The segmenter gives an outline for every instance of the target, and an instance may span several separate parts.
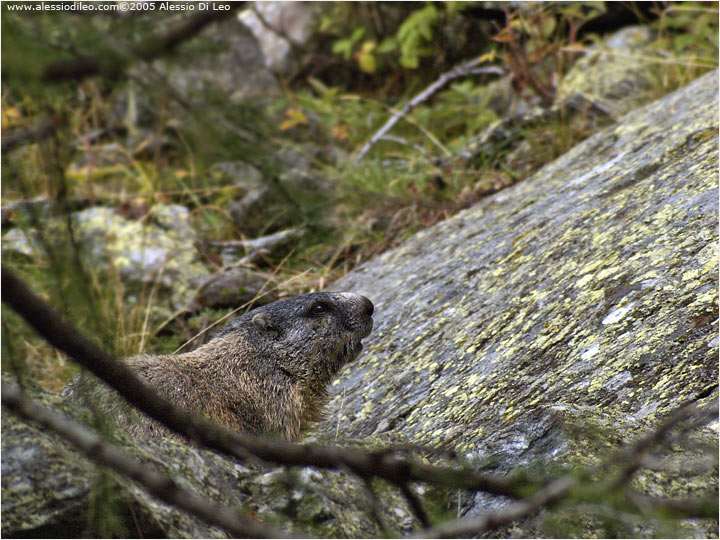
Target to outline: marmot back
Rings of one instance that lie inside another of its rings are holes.
[[[314,293],[279,301],[259,307],[229,323],[219,335],[206,344],[191,352],[174,355],[141,355],[128,358],[126,362],[135,372],[174,404],[203,415],[230,429],[258,434],[276,434],[287,440],[293,440],[313,422],[320,420],[328,398],[327,387],[340,368],[357,357],[362,349],[361,340],[372,331],[373,304],[368,298],[352,293]],[[145,415],[126,414],[114,405],[113,415],[134,436],[145,437],[157,434],[170,434],[168,430]]]

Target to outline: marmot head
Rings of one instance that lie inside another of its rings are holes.
[[[279,301],[259,307],[230,323],[223,332],[223,336],[239,331],[245,333],[245,340],[259,352],[264,361],[274,363],[263,367],[278,369],[293,379],[304,381],[314,389],[319,390],[329,383],[342,366],[356,358],[362,350],[361,340],[371,332],[373,325],[372,315],[374,310],[372,302],[365,297],[354,293],[337,292],[333,293],[313,293]]]

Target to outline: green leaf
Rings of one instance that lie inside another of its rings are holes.
[[[552,35],[556,27],[556,21],[554,17],[548,17],[543,20],[541,30],[543,37],[548,38]]]
[[[360,68],[367,73],[374,73],[376,68],[376,60],[373,52],[376,46],[376,42],[373,40],[368,40],[363,43],[356,57]]]
[[[449,16],[459,12],[470,5],[477,4],[480,2],[456,1],[445,1],[444,4],[445,10]]]
[[[348,39],[343,39],[335,42],[332,48],[332,52],[336,54],[342,54],[345,60],[349,60],[352,50],[352,42]]]
[[[345,60],[349,60],[352,54],[353,47],[358,40],[361,39],[365,32],[364,27],[358,27],[353,32],[349,38],[340,39],[333,44],[332,52],[336,54],[342,54]]]
[[[374,73],[376,69],[376,60],[374,55],[370,51],[369,53],[361,52],[357,58],[358,64],[361,70],[367,73]]]
[[[438,15],[438,10],[431,4],[425,5],[425,7],[410,14],[399,28],[397,36],[401,42],[412,37],[413,34],[419,34],[423,37],[428,40],[432,38],[432,28],[437,21]]]
[[[453,91],[463,95],[467,95],[473,90],[474,86],[473,82],[470,80],[465,80],[465,81],[453,83],[450,87]]]
[[[417,68],[419,64],[419,60],[417,56],[410,56],[404,55],[400,57],[400,64],[404,67],[409,69],[413,69]]]
[[[353,32],[350,38],[350,39],[353,44],[359,40],[361,38],[362,38],[365,32],[365,28],[361,27],[357,27]]]
[[[383,40],[377,48],[376,51],[377,53],[382,54],[393,52],[397,50],[398,46],[398,40],[394,37],[390,37]]]
[[[673,37],[673,46],[677,52],[681,52],[687,47],[696,43],[698,39],[698,37],[692,34],[681,34]]]
[[[321,81],[313,77],[308,77],[307,81],[320,96],[325,96],[328,92],[329,88]]]

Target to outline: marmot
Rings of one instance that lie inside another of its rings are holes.
[[[372,331],[374,305],[365,297],[354,293],[337,292],[333,293],[313,293],[271,303],[257,308],[227,324],[220,334],[206,344],[190,352],[173,355],[139,355],[126,359],[126,363],[141,377],[176,405],[198,413],[230,429],[257,434],[275,434],[286,440],[295,440],[302,430],[323,417],[323,410],[328,400],[327,386],[342,366],[356,358],[362,349],[361,340]],[[112,400],[111,414],[131,436],[142,438],[159,434],[171,434],[167,429],[143,414],[118,409],[118,400]],[[92,402],[103,401],[96,392],[92,392]]]

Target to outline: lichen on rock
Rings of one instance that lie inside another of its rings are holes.
[[[197,236],[190,223],[190,214],[187,208],[177,205],[156,204],[143,219],[128,219],[111,208],[91,207],[71,214],[72,234],[78,241],[81,248],[80,252],[93,272],[111,269],[121,277],[130,298],[138,294],[151,283],[158,288],[156,310],[166,317],[189,302],[196,288],[210,273],[195,245]],[[35,236],[16,227],[3,236],[3,251],[15,251],[29,255],[36,251],[42,254],[42,246]],[[65,220],[51,218],[43,225],[49,238],[66,238],[69,232]]]
[[[367,340],[364,355],[346,369],[331,389],[333,396],[327,420],[317,431],[337,444],[358,437],[374,448],[381,441],[452,447],[470,464],[491,464],[501,473],[528,467],[555,472],[575,466],[593,466],[623,446],[653,430],[675,408],[705,391],[701,406],[717,404],[718,353],[717,198],[718,114],[717,73],[711,73],[655,103],[631,113],[568,152],[530,178],[419,234],[338,281],[333,288],[365,295],[375,303],[376,328]],[[387,533],[372,516],[372,505],[363,483],[342,473],[308,469],[287,474],[281,469],[234,461],[169,439],[139,443],[120,441],[137,458],[154,465],[219,505],[238,505],[264,519],[304,534],[369,537]],[[76,502],[88,505],[94,469],[76,455],[68,462],[57,440],[3,414],[3,535],[35,534],[68,522]],[[717,423],[695,430],[655,454],[656,466],[640,470],[631,487],[648,496],[690,498],[717,493],[717,461],[704,448],[717,448]],[[152,499],[130,481],[117,478],[118,496],[129,511],[126,525],[139,535],[218,536],[224,534]],[[402,534],[419,527],[395,489],[373,484],[385,506],[381,519],[389,534]],[[482,493],[456,498],[457,510],[467,517],[500,508],[506,502]],[[674,536],[717,536],[717,521],[696,519],[675,523]],[[578,535],[604,536],[603,523],[577,514]],[[548,533],[536,522],[522,522],[503,532],[525,537]],[[663,534],[653,520],[631,526],[630,534],[644,536]],[[76,491],[56,488],[58,478],[72,478]],[[23,516],[29,512],[42,521],[28,522]],[[48,474],[41,478],[34,466],[44,467]]]
[[[579,460],[583,434],[572,428],[573,424],[605,426],[615,447],[647,432],[676,407],[715,383],[718,377],[717,303],[718,135],[717,73],[711,73],[653,104],[632,113],[582,143],[532,177],[421,233],[341,279],[335,286],[364,294],[375,302],[378,323],[356,368],[335,382],[332,420],[325,426],[354,437],[400,433],[419,444],[448,445],[477,458],[496,456],[505,471],[538,461]],[[701,482],[686,481],[699,492],[717,489],[717,477],[705,470]],[[717,430],[706,430],[698,437],[717,445]]]

